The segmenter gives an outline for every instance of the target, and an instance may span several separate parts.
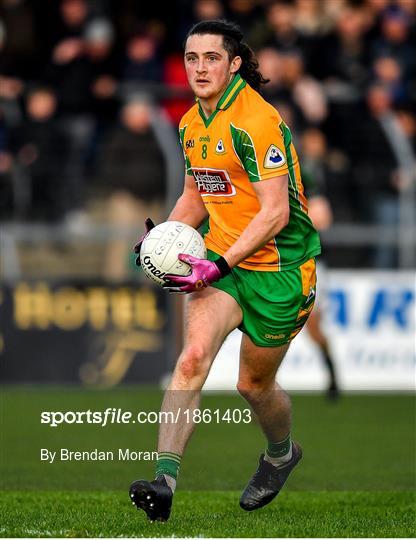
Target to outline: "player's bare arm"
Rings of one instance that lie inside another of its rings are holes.
[[[287,174],[252,184],[260,205],[260,210],[244,230],[238,239],[227,251],[224,256],[229,266],[234,267],[256,251],[274,237],[287,225],[289,218],[288,181]]]
[[[169,216],[167,221],[180,221],[189,225],[195,228],[198,228],[208,216],[205,206],[195,185],[194,176],[185,174],[184,188],[183,192]]]

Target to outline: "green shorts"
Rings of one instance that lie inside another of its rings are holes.
[[[243,314],[243,319],[239,329],[250,337],[254,344],[264,347],[280,346],[289,342],[298,334],[304,325],[313,307],[316,294],[316,282],[315,259],[311,258],[299,267],[291,270],[276,272],[255,271],[234,267],[231,273],[211,286],[224,291],[231,295],[241,307]],[[215,260],[219,256],[208,249],[208,260]]]

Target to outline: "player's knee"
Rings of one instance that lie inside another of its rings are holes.
[[[207,355],[203,346],[199,345],[188,345],[183,351],[178,362],[177,371],[182,380],[189,381],[197,379],[205,378],[207,371]]]
[[[237,389],[240,395],[250,402],[255,401],[259,401],[267,388],[269,387],[269,382],[263,379],[254,377],[240,379],[237,384]]]

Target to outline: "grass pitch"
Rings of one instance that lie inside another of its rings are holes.
[[[287,490],[279,495],[278,501],[260,510],[250,513],[242,511],[238,506],[239,492],[229,491],[198,492],[182,491],[175,494],[175,507],[168,523],[149,523],[143,512],[134,511],[129,505],[124,492],[47,492],[33,493],[11,492],[7,494],[5,518],[0,529],[3,536],[45,537],[116,537],[121,535],[131,537],[280,537],[410,537],[414,528],[414,500],[409,492],[294,492]]]
[[[16,537],[100,537],[130,536],[235,537],[411,537],[415,535],[415,434],[414,397],[407,395],[347,395],[334,405],[318,395],[293,395],[294,423],[294,438],[303,444],[304,458],[289,479],[282,493],[268,506],[252,513],[243,512],[237,504],[241,491],[257,465],[258,455],[265,445],[257,424],[202,424],[198,426],[189,445],[183,464],[171,518],[168,523],[149,523],[144,514],[131,506],[127,492],[129,482],[140,477],[152,477],[155,463],[127,461],[47,463],[40,461],[40,448],[78,450],[130,448],[140,451],[154,451],[158,425],[114,425],[105,427],[89,425],[68,425],[52,428],[40,423],[40,411],[64,411],[103,410],[109,407],[120,407],[125,410],[159,411],[161,392],[131,387],[99,392],[72,388],[37,388],[7,387],[2,389],[1,452],[0,472],[1,498],[0,535]],[[245,408],[245,402],[235,395],[206,395],[200,408]]]

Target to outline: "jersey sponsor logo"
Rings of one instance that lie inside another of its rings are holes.
[[[194,148],[195,144],[195,143],[194,139],[187,139],[185,145],[186,149],[193,148]]]
[[[286,159],[283,153],[273,144],[271,144],[268,149],[265,156],[264,163],[264,168],[278,168],[286,163]]]
[[[234,196],[236,191],[226,170],[212,169],[192,168],[193,173],[196,185],[201,196]]]
[[[223,154],[225,153],[225,149],[224,144],[222,140],[223,139],[219,139],[219,140],[216,146],[215,151],[216,154]]]

